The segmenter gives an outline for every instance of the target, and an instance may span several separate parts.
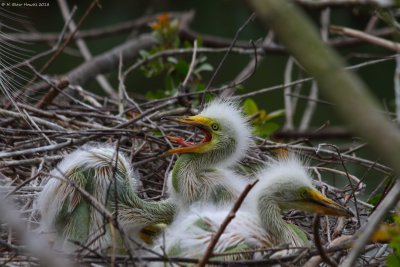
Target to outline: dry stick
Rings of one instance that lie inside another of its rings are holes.
[[[100,74],[96,77],[96,79],[98,83],[107,94],[112,98],[116,98],[116,94],[114,90],[104,75]],[[76,38],[75,41],[76,44],[79,49],[81,54],[85,60],[86,61],[90,61],[93,57],[88,47],[85,42],[82,38]],[[65,0],[58,0],[58,3],[65,21],[71,16],[68,6],[68,5]],[[71,21],[68,25],[71,32],[75,31],[77,27],[74,21],[72,19]]]
[[[242,84],[250,78],[256,73],[257,68],[259,64],[259,55],[257,52],[257,47],[253,40],[249,40],[253,48],[253,60],[247,65],[243,71],[245,71],[246,72],[241,72],[238,77],[237,77],[231,82],[223,88],[219,89],[222,90],[221,96],[223,96],[223,93],[229,88],[233,88],[237,86]],[[233,92],[233,90],[231,94],[232,96]],[[250,71],[249,67],[250,68],[252,69]],[[229,97],[229,92],[228,95]]]
[[[119,34],[123,34],[128,33],[136,29],[139,30],[148,30],[148,24],[156,20],[158,16],[162,15],[164,13],[157,13],[159,14],[154,14],[129,21],[122,22],[86,30],[81,30],[74,35],[72,39],[74,40],[79,39],[91,39],[107,37],[112,36]],[[54,42],[59,40],[59,33],[43,33],[29,32],[27,33],[17,33],[7,34],[12,38],[18,40],[32,42]],[[169,12],[170,17],[179,19],[183,17],[188,15],[190,11],[188,12]],[[61,40],[68,38],[72,34],[66,34]],[[0,36],[0,42],[6,37]]]
[[[67,130],[59,125],[49,121],[47,121],[38,117],[32,116],[30,116],[35,123],[45,126],[50,129],[57,131],[65,132]],[[27,120],[27,116],[24,114],[0,108],[0,117],[5,117],[5,116],[9,117],[22,119]]]
[[[40,266],[61,266],[65,267],[70,265],[65,256],[61,258],[54,255],[54,253],[49,253],[50,248],[43,238],[39,234],[28,231],[25,225],[20,217],[20,214],[15,207],[3,199],[0,202],[0,207],[1,221],[7,224],[20,236],[20,240],[24,241],[25,246],[24,250],[31,253],[35,257],[39,258],[41,262]]]
[[[37,54],[29,59],[17,64],[0,69],[0,73],[10,71],[21,67],[25,65],[29,66],[31,62],[32,62],[43,57],[48,55],[52,53],[58,49],[66,32],[67,28],[67,24],[65,24],[61,32],[57,37],[57,42],[50,50]],[[19,93],[14,96],[14,99],[18,99],[20,97],[24,94],[24,90],[21,90]],[[6,108],[9,108],[11,104],[14,104],[15,102],[12,98],[9,103],[6,106]],[[72,9],[71,16],[75,13],[76,9]],[[30,84],[31,84],[32,80],[31,80],[26,87]]]
[[[313,147],[304,146],[298,145],[293,145],[277,143],[267,140],[265,140],[261,138],[257,138],[255,139],[259,141],[263,141],[266,143],[259,148],[275,149],[279,148],[283,148],[301,151],[306,151],[314,153],[316,153],[317,149]],[[342,154],[342,158],[347,160],[349,161],[358,162],[367,166],[373,166],[377,167],[373,169],[377,170],[382,171],[386,173],[392,173],[393,169],[381,164],[358,157],[347,155]],[[318,152],[324,154],[329,155],[333,157],[337,157],[337,153],[333,151],[326,149],[318,149]]]
[[[37,178],[41,173],[41,171],[43,167],[45,161],[44,158],[41,162],[36,174],[34,175],[30,178],[24,181],[13,189],[12,191],[8,192],[2,201],[6,199],[11,195],[13,194],[20,189],[30,182]]]
[[[31,124],[31,126],[32,128],[37,130],[42,137],[47,141],[49,145],[54,144],[54,142],[49,139],[45,133],[41,132],[42,130],[35,122],[31,117],[28,112],[24,109],[23,109],[21,113],[23,113]]]
[[[317,0],[319,1],[311,0],[293,0],[296,2],[301,5],[303,5],[309,7],[319,8],[341,6],[345,7],[352,6],[366,6],[383,7],[387,7],[396,6],[396,1],[378,0]]]
[[[193,52],[191,62],[189,68],[189,69],[185,78],[181,85],[184,89],[186,87],[189,80],[191,76],[195,66],[197,53],[198,46],[197,45],[197,41],[196,39],[193,43]]]
[[[45,157],[39,158],[35,158],[19,160],[0,161],[0,168],[7,167],[19,166],[20,167],[26,165],[33,165],[40,164],[43,160],[44,159],[47,161],[54,161],[59,160],[63,158],[63,156],[59,155],[55,156]]]
[[[350,187],[352,191],[352,196],[353,196],[356,213],[357,219],[357,225],[360,226],[360,217],[357,204],[356,191],[350,177],[346,166],[341,153],[339,149],[336,145],[328,144],[320,144],[319,143],[318,148],[323,146],[327,146],[331,147],[335,149],[338,155],[341,162],[341,164],[346,174],[346,176],[349,182]],[[317,152],[318,154],[318,149]]]
[[[63,90],[69,86],[69,81],[64,79],[60,79],[55,86],[56,87],[52,87],[46,95],[42,97],[36,105],[36,107],[41,109],[45,107],[50,104],[59,93]]]
[[[265,56],[257,52],[257,48],[254,42],[251,39],[251,43],[253,46],[254,51],[254,55],[253,57],[249,62],[233,80],[229,83],[221,88],[219,89],[223,91],[221,92],[220,97],[224,99],[225,98],[231,97],[234,93],[234,91],[235,87],[243,83],[248,79],[255,74],[258,64],[259,66],[259,61],[263,59],[264,57]],[[269,37],[267,36],[264,41],[263,43],[269,41],[270,41]],[[273,36],[273,34],[270,35]]]
[[[400,197],[400,182],[398,179],[397,181],[385,198],[380,204],[379,206],[370,216],[366,227],[363,227],[363,229],[360,233],[359,237],[355,242],[351,251],[342,266],[347,267],[354,266],[355,261],[357,260],[358,256],[362,251],[374,233],[389,210],[399,201]]]
[[[361,190],[364,186],[365,184],[359,179],[355,176],[351,174],[335,169],[324,167],[312,167],[318,170],[326,171],[341,175],[351,179],[352,180],[358,185],[357,188],[357,190]]]
[[[353,236],[347,235],[343,235],[335,239],[331,242],[329,244],[327,247],[327,251],[328,250],[332,247],[336,246],[340,246],[342,244],[346,244],[346,242],[350,241],[352,237]],[[313,256],[305,263],[304,263],[303,267],[316,267],[320,266],[321,258],[321,256]]]
[[[381,38],[372,35],[361,31],[352,29],[350,28],[338,26],[330,26],[330,31],[337,34],[349,36],[356,38],[358,38],[366,42],[377,45],[396,52],[399,53],[400,51],[400,44],[396,42],[391,41]]]
[[[293,57],[289,57],[287,61],[284,73],[284,84],[285,86],[283,90],[284,97],[285,119],[284,129],[287,130],[292,130],[294,129],[293,120],[293,116],[294,112],[292,103],[291,94],[291,86],[288,85],[291,84],[293,68],[294,63],[294,59]]]
[[[43,73],[50,65],[62,52],[67,46],[82,25],[85,20],[91,12],[95,6],[97,4],[98,0],[93,0],[78,23],[74,32],[71,33],[65,41],[56,51],[51,57],[42,67],[39,71],[39,73]],[[37,78],[38,77],[36,74],[28,84],[27,87],[33,83]]]
[[[145,64],[146,64],[159,58],[171,56],[182,55],[189,55],[189,54],[193,55],[195,48],[179,48],[173,49],[165,50],[158,52],[140,60],[131,66],[124,72],[124,76]],[[254,48],[249,49],[243,48],[231,48],[233,49],[225,48],[213,48],[202,47],[195,49],[199,53],[221,53],[229,51],[239,54],[247,55],[253,53]],[[257,49],[257,54],[263,55],[264,53],[261,49]]]
[[[206,251],[201,260],[199,260],[199,267],[204,267],[212,254],[215,246],[228,225],[234,218],[238,210],[246,197],[250,191],[258,181],[258,179],[252,182],[253,183],[248,184],[239,197],[230,211],[228,215],[224,220],[216,233],[210,241]]]
[[[129,96],[126,91],[124,81],[126,77],[122,72],[123,63],[122,56],[121,54],[120,57],[120,61],[118,73],[119,87],[118,85],[119,95],[120,99],[122,100],[124,95],[126,100],[130,103],[140,112],[140,117],[143,113],[143,112],[139,105],[132,99]],[[171,148],[173,147],[171,142],[170,141],[166,136],[163,129],[157,124],[153,122],[153,120],[146,116],[146,120],[153,126],[160,131],[166,142]],[[118,108],[119,106],[120,115],[122,115],[123,109],[122,101],[120,102]],[[153,110],[153,111],[157,112],[158,108]],[[139,117],[137,117],[133,119],[137,119]]]
[[[171,101],[166,101],[166,102],[162,104],[149,109],[145,111],[138,116],[126,122],[120,124],[112,128],[112,129],[116,129],[123,128],[129,126],[134,123],[144,118],[150,114],[167,106],[174,104],[177,101],[175,100],[169,100]]]
[[[81,138],[77,140],[72,139],[61,143],[53,144],[55,145],[50,145],[22,150],[6,152],[0,152],[0,159],[2,158],[13,157],[17,156],[28,155],[41,152],[56,150],[74,144],[80,144],[88,141],[94,138],[96,136],[89,136],[87,137]]]
[[[229,47],[229,48],[222,58],[204,90],[202,95],[201,100],[200,110],[203,109],[205,103],[205,97],[206,93],[208,93],[211,86],[211,85],[215,79],[225,61],[227,57],[230,53],[234,46],[241,32],[249,23],[253,21],[255,17],[255,13],[252,13],[250,16],[244,23],[237,31]]]
[[[233,82],[221,92],[221,97],[224,98],[231,97],[234,93],[234,88],[231,87],[233,87],[243,83],[245,81],[255,74],[256,71],[258,66],[260,65],[260,61],[262,61],[263,60],[265,56],[258,53],[257,54],[257,49],[254,43],[255,42],[252,42],[255,52],[254,50],[254,55],[252,59],[250,61],[233,80]],[[269,32],[267,36],[264,39],[261,46],[269,45],[273,40],[274,35],[273,32]]]
[[[326,214],[324,217],[325,218],[326,226],[327,233],[326,234],[328,241],[329,242],[331,242],[331,234],[329,218]],[[311,169],[315,172],[316,176],[317,174],[318,181],[322,184],[323,184],[321,175],[317,168],[315,167]],[[327,186],[322,186],[321,189],[322,194],[325,196],[327,196],[327,191],[329,191],[329,187]],[[318,224],[319,226],[319,223]]]
[[[313,232],[315,245],[320,255],[324,262],[333,267],[336,267],[337,265],[333,260],[329,258],[329,257],[326,253],[322,245],[320,237],[319,232],[320,221],[319,214],[317,214],[314,216],[313,225]]]

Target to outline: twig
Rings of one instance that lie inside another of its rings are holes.
[[[105,92],[112,98],[116,98],[116,94],[114,90],[104,75],[100,74],[95,78],[104,91]],[[91,60],[93,56],[92,55],[88,47],[85,42],[82,38],[76,37],[75,42],[80,51],[83,58],[87,61]],[[68,5],[65,0],[58,0],[58,3],[60,7],[61,11],[62,14],[65,21],[70,17],[72,17],[69,10]],[[77,26],[73,20],[72,19],[68,25],[72,36],[72,33],[76,31],[77,27]]]
[[[287,61],[284,73],[284,86],[283,90],[284,96],[285,119],[284,129],[287,130],[293,130],[294,127],[293,122],[293,114],[294,112],[292,104],[291,93],[291,86],[288,85],[291,84],[294,61],[293,57],[289,57]]]
[[[189,80],[191,76],[195,66],[197,54],[198,47],[197,46],[197,41],[196,39],[193,43],[193,52],[191,62],[189,68],[189,69],[185,78],[181,85],[184,89],[186,87]]]
[[[35,123],[40,124],[47,127],[48,128],[56,131],[60,131],[64,132],[67,130],[66,129],[54,123],[34,116],[30,116],[30,117]],[[16,112],[3,109],[0,108],[0,117],[5,116],[14,118],[27,119],[26,114],[23,114]]]
[[[205,96],[209,91],[211,85],[215,79],[225,61],[227,57],[230,53],[234,46],[238,38],[240,33],[250,22],[254,20],[255,16],[255,13],[252,13],[250,16],[237,31],[229,47],[229,48],[219,63],[217,67],[206,86],[206,87],[203,91],[202,98],[201,96],[201,100],[200,111],[204,106]]]
[[[316,153],[317,149],[312,147],[297,145],[293,145],[277,143],[270,141],[265,140],[260,138],[256,138],[256,140],[263,141],[266,143],[264,145],[259,148],[263,150],[266,149],[272,149],[283,148],[291,150],[303,151],[303,152],[307,151],[309,152]],[[351,161],[361,163],[362,165],[369,166],[374,166],[374,169],[377,170],[383,171],[386,173],[392,173],[393,169],[381,164],[368,160],[362,158],[349,155],[342,154],[342,158]],[[333,157],[338,157],[337,152],[332,151],[327,149],[318,149],[318,152]]]
[[[349,267],[354,266],[356,260],[357,260],[358,256],[364,248],[367,243],[370,239],[370,238],[379,226],[381,221],[390,209],[399,201],[400,197],[400,183],[398,180],[386,196],[384,200],[380,203],[379,208],[375,209],[374,213],[370,215],[369,220],[366,226],[361,230],[358,238],[355,242],[351,251],[343,263],[342,267]]]
[[[49,253],[49,247],[45,241],[38,235],[34,233],[27,231],[25,225],[20,218],[20,214],[17,213],[17,209],[6,202],[3,199],[0,203],[0,207],[1,221],[8,224],[11,228],[12,227],[22,240],[26,246],[26,251],[30,252],[34,256],[39,258],[42,266],[72,266],[67,262],[65,257],[55,257],[54,253]],[[17,247],[11,246],[12,250]]]
[[[94,136],[88,136],[76,140],[72,139],[69,140],[61,143],[53,144],[55,145],[50,145],[39,147],[34,148],[15,151],[5,152],[0,152],[0,159],[3,158],[19,156],[26,155],[43,152],[57,150],[61,148],[63,148],[73,144],[81,144],[86,142],[96,137]]]
[[[396,2],[395,1],[375,0],[317,0],[319,1],[311,0],[293,0],[299,4],[310,7],[319,8],[341,6],[345,7],[352,6],[366,6],[387,7],[396,6]]]
[[[72,40],[81,39],[93,39],[107,37],[125,33],[130,32],[133,30],[148,30],[148,24],[151,22],[157,20],[155,19],[164,13],[159,13],[157,14],[153,14],[148,16],[144,16],[134,20],[117,23],[87,30],[83,29],[79,30],[72,38]],[[71,34],[71,33],[63,35],[60,41],[60,33],[40,33],[30,32],[28,33],[16,33],[8,34],[9,37],[18,40],[32,42],[50,42],[61,41],[67,39]],[[173,18],[181,19],[182,17],[190,15],[191,11],[187,12],[168,12],[172,19]],[[0,41],[6,38],[0,36]]]
[[[394,51],[398,53],[400,52],[400,44],[396,42],[391,41],[381,38],[372,35],[364,32],[345,27],[337,26],[330,26],[330,31],[337,34],[349,36],[361,39],[366,42],[379,46],[383,47],[390,50]]]
[[[309,126],[316,107],[317,101],[313,101],[313,100],[318,98],[318,87],[316,82],[314,81],[311,86],[309,97],[309,101],[307,102],[307,106],[303,114],[303,115],[302,119],[300,123],[299,130],[306,130]]]
[[[47,163],[48,162],[59,160],[63,158],[63,156],[61,155],[57,155],[55,156],[49,156],[38,158],[34,158],[19,160],[0,161],[0,168],[5,167],[10,167],[19,166],[19,167],[27,165],[33,165],[40,164],[44,159]]]
[[[231,83],[228,84],[222,91],[220,95],[221,98],[226,98],[230,97],[234,94],[234,90],[238,85],[242,84],[256,73],[257,67],[258,67],[260,62],[258,62],[264,58],[264,57],[258,53],[257,52],[257,47],[253,41],[250,42],[253,46],[254,51],[254,55],[252,59],[242,70]],[[271,31],[265,39],[263,43],[263,44],[269,42],[273,39],[273,34]]]
[[[319,148],[323,146],[327,146],[331,147],[336,150],[336,151],[338,155],[342,166],[346,174],[347,179],[348,179],[354,201],[355,209],[356,213],[357,221],[358,226],[360,226],[360,217],[357,205],[356,189],[355,189],[353,184],[352,182],[346,166],[342,156],[342,154],[339,149],[336,145],[326,144],[319,144],[316,152],[318,155],[318,152]],[[360,184],[359,181],[358,184]]]
[[[42,162],[41,161],[38,171],[37,169],[37,173],[30,178],[26,180],[13,189],[12,191],[8,192],[2,201],[8,198],[8,197],[16,192],[27,184],[34,180],[35,179],[39,176],[43,167],[44,161],[43,159]]]
[[[165,107],[173,104],[177,101],[175,100],[171,100],[162,104],[149,109],[145,111],[138,116],[126,122],[120,124],[112,128],[114,129],[118,129],[123,128],[132,124],[140,120],[141,120],[152,113]]]
[[[331,242],[329,244],[327,247],[327,251],[332,247],[340,247],[342,244],[344,248],[345,247],[347,246],[346,243],[347,242],[351,240],[352,236],[347,235],[343,235],[335,239]],[[313,256],[302,266],[305,267],[318,267],[321,261],[321,256]]]
[[[244,200],[247,195],[254,186],[258,181],[258,179],[252,182],[253,183],[248,184],[239,197],[230,211],[228,215],[224,220],[218,230],[212,238],[209,243],[206,251],[202,258],[202,259],[199,260],[199,267],[204,267],[212,254],[215,246],[228,225],[234,218],[237,212]]]
[[[42,67],[39,71],[39,73],[43,73],[50,65],[62,52],[67,46],[82,25],[83,23],[94,8],[98,2],[98,0],[93,0],[79,21],[76,27],[75,31],[72,32],[69,36],[64,42],[55,52],[50,58]],[[30,86],[36,80],[38,76],[36,74],[29,83],[27,86]]]
[[[319,231],[320,221],[319,214],[316,214],[314,217],[313,224],[313,228],[314,242],[317,249],[320,254],[320,255],[324,262],[328,264],[329,266],[336,267],[337,265],[333,260],[329,258],[329,257],[326,253],[322,245],[321,240],[319,235]]]

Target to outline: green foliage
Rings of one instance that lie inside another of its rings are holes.
[[[397,228],[392,230],[391,233],[391,241],[389,245],[393,249],[393,253],[388,256],[387,258],[387,262],[386,262],[388,267],[395,267],[400,266],[400,232],[398,227],[400,226],[400,215],[395,215],[394,218],[395,224]]]
[[[264,138],[268,137],[280,128],[280,125],[275,122],[272,122],[273,119],[280,117],[284,115],[284,110],[279,110],[269,113],[265,110],[259,108],[256,102],[252,98],[247,98],[243,103],[242,107],[244,112],[249,116],[253,116],[254,117],[252,121],[254,128],[254,134]]]
[[[191,62],[191,57],[180,55],[176,55],[172,56],[160,57],[150,60],[150,62],[140,68],[148,79],[159,76],[163,76],[164,87],[162,90],[150,91],[145,95],[151,99],[157,99],[170,96],[175,95],[180,85],[189,71]],[[153,34],[159,42],[159,45],[147,51],[140,51],[141,60],[145,60],[156,54],[166,50],[181,48],[182,46],[186,48],[192,48],[192,44],[188,42],[181,43],[178,33],[179,27],[179,21],[175,19],[171,20],[168,14],[163,14],[156,19],[158,20],[150,24],[150,26],[153,30]],[[191,91],[197,91],[204,90],[205,85],[201,83],[202,78],[201,73],[213,70],[213,66],[207,63],[207,57],[198,55],[192,73],[190,83],[187,85]],[[198,42],[201,47],[201,40]]]

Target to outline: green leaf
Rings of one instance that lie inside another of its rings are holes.
[[[150,56],[150,53],[148,51],[144,50],[140,50],[139,53],[139,54],[142,58],[146,58]]]
[[[276,118],[281,117],[285,114],[285,110],[283,109],[279,109],[281,110],[277,110],[272,112],[267,115],[266,120],[271,120]]]
[[[158,99],[163,98],[167,96],[165,90],[158,90],[154,92],[152,91],[150,91],[146,92],[146,97],[150,99]]]
[[[396,267],[400,266],[400,260],[399,255],[393,254],[392,254],[387,257],[387,261],[386,262],[388,267]]]
[[[188,71],[189,71],[189,67],[188,63],[182,60],[179,60],[175,66],[176,71],[183,76],[186,76]]]
[[[276,123],[272,122],[270,122],[257,126],[255,131],[256,135],[257,135],[264,138],[269,136],[280,128],[280,125]]]
[[[213,71],[214,69],[212,65],[208,63],[203,63],[205,64],[201,64],[198,68],[197,67],[195,71],[198,73],[205,71]]]
[[[168,56],[167,61],[171,63],[176,64],[178,63],[178,59],[174,57],[169,57]]]
[[[258,112],[259,111],[258,107],[256,103],[253,99],[249,98],[248,98],[244,100],[243,105],[243,111],[249,116],[254,114]]]
[[[193,88],[194,91],[203,91],[205,89],[206,85],[202,83],[196,83],[198,84],[194,84],[192,88]]]

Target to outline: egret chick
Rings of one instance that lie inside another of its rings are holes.
[[[72,251],[78,247],[69,241],[76,241],[93,249],[109,249],[115,240],[121,245],[121,240],[116,229],[114,234],[109,223],[92,202],[79,192],[78,187],[93,196],[96,201],[104,206],[113,214],[117,214],[119,223],[134,240],[150,242],[152,237],[148,233],[155,233],[159,228],[159,224],[168,223],[172,221],[175,211],[175,207],[169,200],[156,202],[142,200],[136,193],[139,182],[137,175],[132,169],[130,164],[124,155],[116,152],[114,148],[107,146],[103,147],[95,146],[83,146],[65,157],[50,174],[48,181],[38,198],[36,205],[41,215],[40,231],[46,233],[55,233],[57,242],[62,248]],[[143,231],[147,226],[149,231]]]
[[[243,251],[260,248],[269,248],[280,245],[301,246],[306,246],[308,241],[304,232],[296,226],[287,222],[282,219],[282,211],[293,209],[329,215],[350,217],[354,215],[347,209],[321,194],[313,187],[310,175],[301,162],[293,157],[282,159],[266,168],[257,175],[260,180],[251,191],[234,218],[224,231],[214,249],[214,254],[235,252],[234,258],[253,258],[255,253],[237,253]],[[187,212],[182,212],[165,232],[165,238],[159,240],[156,245],[156,250],[165,242],[165,250],[169,256],[199,258],[204,254],[210,241],[218,230],[231,209],[232,205],[219,206],[211,203],[207,204],[202,203],[193,205]],[[232,259],[232,255],[226,258]]]
[[[180,154],[175,164],[168,181],[170,194],[173,199],[183,207],[187,207],[191,204],[197,201],[212,202],[229,202],[237,197],[247,181],[230,169],[244,157],[246,152],[249,148],[251,140],[251,133],[249,125],[242,113],[237,103],[219,99],[209,103],[197,116],[188,116],[172,120],[198,128],[204,135],[203,140],[198,143],[188,142],[182,138],[169,136],[169,139],[181,145],[181,147],[171,149],[166,153],[173,154]]]

